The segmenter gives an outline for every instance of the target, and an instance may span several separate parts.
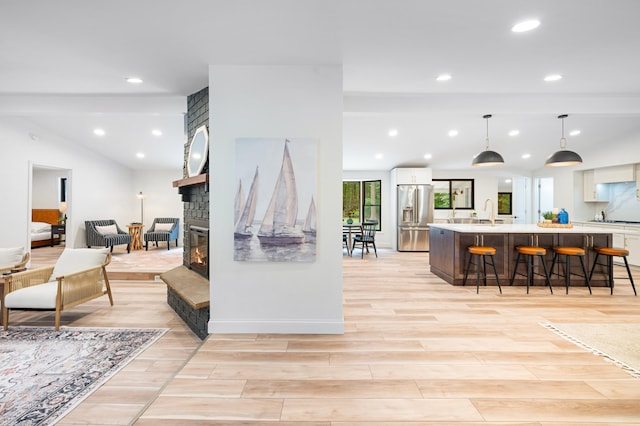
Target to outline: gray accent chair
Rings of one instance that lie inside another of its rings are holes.
[[[121,229],[113,219],[109,219],[107,220],[95,220],[85,221],[86,237],[86,242],[88,249],[93,246],[108,247],[112,253],[114,245],[127,244],[127,252],[130,254],[132,238],[129,233]],[[108,226],[111,225],[115,225],[116,227],[117,233],[104,235],[99,232],[96,228],[96,226]]]
[[[167,250],[170,250],[170,241],[175,240],[176,247],[178,246],[179,228],[179,218],[155,218],[149,230],[144,234],[145,246],[145,250],[148,251],[149,241],[155,242],[156,247],[158,247],[158,241],[167,241]],[[171,228],[167,230],[159,230],[157,224],[172,224]]]

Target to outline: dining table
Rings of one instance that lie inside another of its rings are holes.
[[[343,229],[343,234],[346,229],[347,236],[348,234],[347,239],[349,246],[349,252],[351,252],[352,251],[353,243],[352,235],[358,234],[362,232],[362,227],[360,222],[354,222],[350,223],[344,222],[342,223]]]

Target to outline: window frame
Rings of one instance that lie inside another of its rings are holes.
[[[438,200],[434,200],[434,210],[453,210],[453,197],[452,190],[454,182],[470,182],[471,198],[470,196],[471,206],[461,207],[456,206],[454,210],[475,210],[475,179],[451,179],[435,178],[431,181],[444,182],[448,182],[448,206],[444,207],[438,207],[436,201]],[[435,189],[434,194],[435,196]]]
[[[360,223],[364,223],[364,213],[366,209],[377,211],[378,224],[377,225],[377,231],[381,231],[382,217],[382,179],[373,179],[371,180],[343,180],[343,222],[347,220],[350,216],[345,207],[345,189],[344,185],[347,183],[352,184],[357,184],[359,197],[358,204],[357,215],[354,215]],[[378,193],[375,195],[379,197],[378,203],[366,203],[365,188],[368,185],[376,185],[377,182]]]
[[[497,207],[497,215],[512,215],[512,209],[513,211],[512,204],[513,199],[512,196],[513,192],[498,192]],[[505,201],[508,203],[508,210],[501,210],[500,207],[503,206]]]

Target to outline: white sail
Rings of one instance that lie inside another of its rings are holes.
[[[308,211],[303,228],[303,233],[316,234],[316,209],[314,200],[312,196]]]
[[[234,225],[237,225],[239,219],[242,211],[243,211],[245,203],[245,198],[241,179],[239,180],[238,189],[236,193],[234,204]]]
[[[250,187],[248,196],[245,203],[240,216],[236,223],[234,235],[237,238],[250,238],[253,234],[251,231],[251,226],[254,220],[257,200],[258,180],[258,168],[257,166],[252,183]]]
[[[302,242],[304,238],[304,234],[295,228],[298,210],[297,191],[294,171],[288,147],[289,141],[285,139],[285,144],[282,165],[274,190],[273,194],[258,233],[258,237],[261,243],[266,244],[282,245]]]

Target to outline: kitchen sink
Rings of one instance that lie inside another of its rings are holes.
[[[448,218],[448,223],[463,224],[479,224],[480,220],[476,218]]]
[[[461,224],[487,225],[491,225],[490,219],[468,218],[448,218],[448,223]],[[503,219],[496,219],[494,224],[501,224],[504,222]]]

